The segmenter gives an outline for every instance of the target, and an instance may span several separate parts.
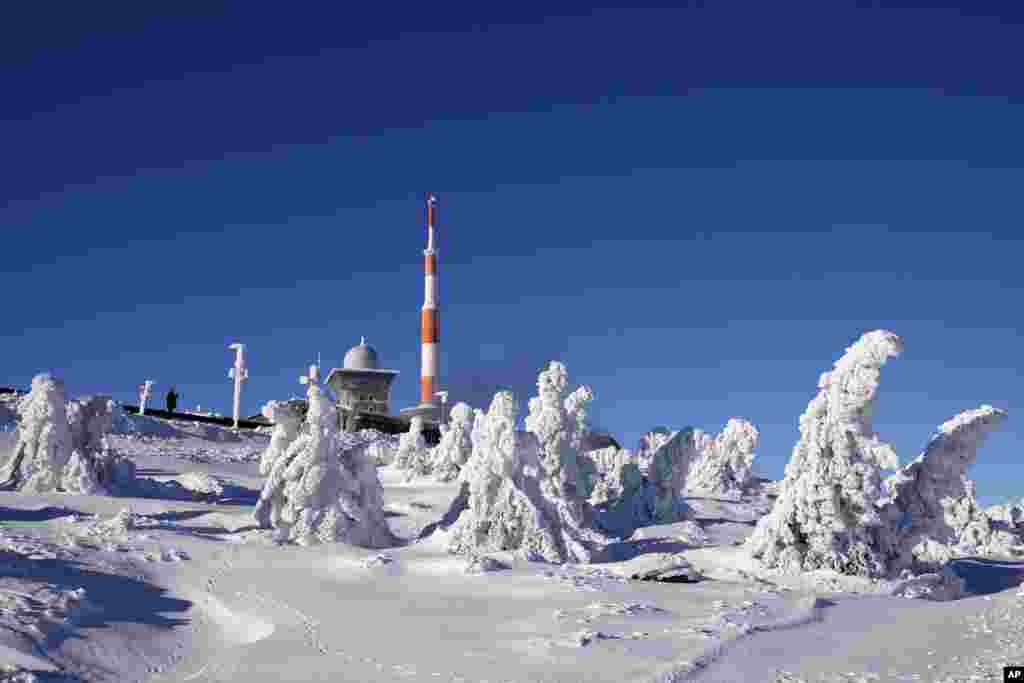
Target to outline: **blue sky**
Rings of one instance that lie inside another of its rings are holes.
[[[243,413],[254,414],[265,401],[301,393],[297,378],[320,351],[328,369],[364,334],[399,376],[392,391],[395,410],[417,400],[419,307],[422,302],[422,191],[441,194],[442,383],[481,408],[501,386],[514,389],[525,407],[538,371],[551,358],[567,363],[571,381],[595,388],[594,421],[629,446],[656,424],[719,430],[730,416],[745,416],[761,428],[760,471],[780,477],[819,377],[862,332],[884,326],[905,337],[907,352],[884,369],[875,427],[909,461],[941,421],[984,402],[1011,410],[1010,422],[981,452],[973,474],[983,501],[1020,494],[1024,433],[1014,407],[1024,404],[1021,368],[1024,144],[1023,19],[990,2],[757,4],[708,0],[675,10],[580,8],[545,17],[541,10],[450,6],[331,12],[318,5],[184,3],[154,15],[141,8],[71,10],[65,21],[8,11],[0,29],[4,96],[0,106],[0,215],[4,325],[0,329],[0,384],[26,386],[40,370],[64,376],[71,394],[103,392],[129,402],[142,379],[177,385],[184,405],[230,410],[231,341],[247,343],[252,375],[243,392]]]

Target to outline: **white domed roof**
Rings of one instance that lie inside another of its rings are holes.
[[[374,348],[365,343],[364,337],[358,345],[352,348],[345,354],[343,364],[344,369],[363,370],[374,370],[378,369],[378,355]]]

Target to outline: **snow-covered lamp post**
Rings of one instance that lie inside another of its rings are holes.
[[[155,383],[153,380],[146,380],[143,384],[138,386],[140,402],[139,411],[140,416],[145,414],[146,402],[152,395],[152,389]]]
[[[244,351],[244,344],[238,343],[233,343],[227,347],[236,351],[236,358],[234,367],[229,370],[229,378],[234,379],[233,418],[233,428],[238,430],[239,422],[241,385],[248,377],[248,369],[245,364]]]
[[[440,391],[435,393],[436,397],[440,398],[441,404],[441,413],[440,424],[442,425],[446,424],[446,413],[445,406],[447,401],[448,393],[447,391]]]

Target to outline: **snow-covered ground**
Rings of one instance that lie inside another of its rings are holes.
[[[115,422],[110,447],[135,461],[139,477],[178,484],[196,495],[142,498],[0,492],[0,666],[0,681],[427,681],[504,682],[551,681],[947,681],[1002,680],[1003,665],[1024,663],[1024,562],[962,559],[952,564],[972,594],[950,603],[891,596],[896,584],[819,570],[791,576],[758,568],[740,545],[771,506],[775,484],[762,482],[747,499],[688,497],[696,521],[645,527],[610,548],[612,561],[579,566],[527,561],[508,553],[490,553],[493,563],[476,563],[448,553],[444,530],[430,533],[458,492],[458,482],[413,479],[391,466],[379,467],[388,525],[401,542],[395,547],[375,551],[337,543],[306,547],[278,544],[251,517],[264,480],[257,467],[271,435],[135,417]],[[629,579],[644,570],[684,559],[705,578],[697,583],[658,583]]]

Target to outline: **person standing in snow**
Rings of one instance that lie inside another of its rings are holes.
[[[172,413],[176,410],[177,402],[179,395],[176,391],[174,387],[172,386],[166,395],[166,403],[167,411]]]

